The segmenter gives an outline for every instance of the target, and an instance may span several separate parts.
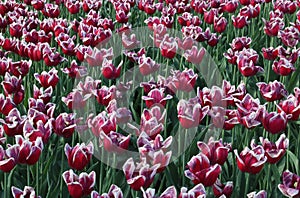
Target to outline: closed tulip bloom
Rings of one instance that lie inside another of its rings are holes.
[[[278,49],[276,48],[271,47],[269,48],[262,48],[263,55],[265,59],[270,60],[275,60],[278,56]]]
[[[235,16],[237,17],[233,16],[232,17],[233,24],[235,28],[241,29],[248,25],[249,21],[248,22],[248,17],[243,16],[239,15]]]
[[[282,193],[283,195],[287,197],[291,197],[296,198],[300,196],[300,176],[297,175],[293,173],[288,170],[286,170],[282,175],[282,184],[278,184],[278,188]]]
[[[61,113],[55,120],[53,123],[53,130],[57,135],[62,136],[65,138],[67,138],[71,137],[75,130],[76,124],[79,121],[75,119],[75,114],[73,114]]]
[[[96,181],[96,173],[93,171],[88,174],[89,173],[84,172],[80,173],[80,175],[75,174],[71,168],[70,170],[66,171],[62,174],[62,176],[64,180],[67,185],[69,193],[72,198],[80,198],[84,196],[90,195],[90,194],[92,191]]]
[[[9,136],[21,135],[23,131],[23,127],[25,123],[26,119],[26,116],[21,116],[20,113],[17,108],[13,108],[8,114],[5,118],[4,120],[0,119],[0,123],[2,123],[3,124],[4,132]]]
[[[211,165],[209,160],[205,154],[201,153],[197,155],[192,157],[191,159],[187,164],[187,168],[189,169],[185,171],[185,176],[189,178],[194,184],[198,184],[201,183],[205,186],[212,186],[216,181],[218,177],[221,172],[221,167],[219,164]]]
[[[89,162],[93,153],[94,149],[93,145],[91,142],[87,145],[85,145],[85,143],[80,144],[78,143],[73,147],[71,147],[67,142],[64,148],[65,153],[67,157],[69,166],[74,169],[79,170],[83,170],[84,168]]]
[[[221,33],[225,31],[227,26],[227,21],[225,17],[220,17],[222,16],[215,18],[214,21],[214,30],[219,33]]]
[[[202,48],[198,49],[197,46],[193,46],[191,49],[186,50],[183,56],[187,59],[187,61],[192,63],[195,64],[200,64],[202,61],[204,57],[206,52],[204,48]]]
[[[237,165],[239,169],[243,172],[247,172],[252,174],[256,174],[260,172],[262,169],[264,165],[267,160],[267,157],[265,156],[265,152],[262,146],[258,145],[258,146],[252,148],[251,150],[247,147],[246,146],[242,152],[239,155],[237,150],[234,150],[234,152],[236,156]]]
[[[143,76],[146,76],[150,74],[155,72],[156,71],[160,68],[160,64],[156,63],[154,60],[149,57],[147,57],[144,55],[143,55],[138,58],[139,70]]]
[[[120,75],[123,63],[122,60],[117,67],[114,66],[111,60],[104,59],[101,70],[102,72],[102,74],[105,78],[110,79],[115,79],[119,77]]]
[[[270,112],[270,113],[265,110],[264,111],[262,121],[262,123],[264,127],[266,130],[267,131],[273,134],[276,134],[281,132],[285,130],[287,126],[287,123],[288,117],[285,112],[278,113],[276,112]]]

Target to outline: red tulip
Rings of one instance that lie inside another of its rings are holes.
[[[230,45],[233,51],[241,51],[245,48],[247,49],[249,48],[252,41],[253,40],[249,37],[238,37],[234,39],[233,39],[231,44]]]
[[[63,73],[67,74],[70,76],[68,77],[75,78],[80,78],[86,75],[87,73],[87,68],[85,66],[81,66],[77,65],[76,61],[74,59],[71,63],[71,64],[69,68],[65,68],[61,69]]]
[[[204,16],[204,21],[209,24],[213,24],[215,19],[218,15],[218,10],[216,9],[211,9],[207,11],[205,9]]]
[[[236,16],[232,16],[232,19],[234,27],[240,29],[244,28],[247,24],[248,26],[249,20],[248,22],[248,17],[242,16],[239,14],[235,17]]]
[[[114,86],[109,87],[103,86],[102,85],[100,89],[98,89],[92,90],[92,94],[97,97],[96,98],[98,103],[105,106],[108,106],[109,102],[114,99],[116,98],[116,87]]]
[[[165,37],[162,42],[161,42],[159,47],[161,52],[162,56],[167,58],[172,59],[174,58],[178,49],[178,47],[177,43],[175,39],[171,37],[165,36]]]
[[[253,99],[248,93],[243,99],[243,100],[238,103],[236,103],[237,108],[238,106],[237,116],[240,123],[250,129],[255,127],[256,126],[260,125],[260,104],[259,99]]]
[[[287,76],[289,75],[296,70],[295,68],[291,62],[284,58],[280,58],[280,60],[278,61],[274,61],[272,66],[272,70],[277,74],[283,76]]]
[[[284,112],[286,113],[290,120],[298,121],[300,114],[300,100],[295,97],[295,96],[291,94],[291,95],[288,96],[286,100],[281,101],[278,106],[278,108],[277,108],[279,113],[283,111]]]
[[[277,36],[280,30],[284,28],[284,22],[282,18],[276,17],[277,18],[273,18],[269,21],[266,21],[264,18],[263,21],[265,24],[264,30],[267,35],[270,36]]]
[[[234,0],[230,1],[225,1],[222,5],[221,3],[222,9],[224,12],[233,13],[235,12],[238,6],[239,5],[238,0]]]
[[[272,164],[277,163],[283,156],[286,152],[287,149],[289,145],[289,141],[283,133],[275,143],[269,141],[267,138],[265,139],[262,137],[259,138],[262,145],[265,151],[265,155],[267,156],[267,161]]]
[[[5,151],[1,145],[0,146],[0,170],[4,172],[9,172],[15,167],[18,162],[19,149],[19,145],[16,144],[12,146],[9,146]]]
[[[187,60],[187,61],[192,63],[195,64],[201,64],[202,61],[205,55],[206,51],[204,48],[200,48],[198,51],[198,48],[196,46],[192,46],[192,48],[185,51],[184,55],[183,55]]]
[[[65,0],[65,5],[68,10],[71,14],[75,14],[79,13],[81,7],[81,3],[79,1],[75,1],[67,0],[66,2]]]
[[[45,0],[31,0],[31,4],[35,10],[43,10],[46,2]]]
[[[145,76],[146,76],[158,70],[160,66],[160,64],[156,63],[154,60],[149,57],[147,57],[144,55],[143,55],[138,58],[139,69],[142,75]]]
[[[256,174],[260,172],[262,169],[264,165],[267,160],[267,157],[265,156],[265,152],[262,146],[258,145],[258,146],[252,148],[252,150],[251,150],[247,147],[246,146],[242,152],[239,155],[237,150],[234,150],[234,152],[236,156],[237,165],[239,169],[243,172],[247,172],[252,174]]]
[[[62,137],[67,138],[71,137],[75,130],[76,124],[79,121],[75,119],[75,114],[73,114],[61,113],[55,120],[53,123],[53,132],[60,136],[64,136]]]
[[[106,49],[102,48],[100,51],[98,48],[94,48],[94,51],[93,49],[92,54],[88,53],[85,52],[87,51],[82,51],[83,55],[85,53],[84,57],[88,64],[92,67],[101,66],[104,60],[105,59],[106,59],[110,60],[113,56],[113,50],[112,48]]]
[[[70,110],[81,109],[85,108],[87,99],[89,98],[89,95],[87,95],[83,96],[79,91],[75,90],[74,91],[69,93],[67,96],[68,97],[62,97],[62,101],[67,105]]]
[[[123,61],[121,61],[117,67],[114,66],[112,62],[112,60],[110,60],[104,59],[101,70],[102,72],[102,74],[105,78],[110,79],[115,79],[119,77],[120,75],[123,63]]]
[[[217,180],[213,186],[213,191],[215,196],[218,197],[222,197],[222,194],[224,197],[224,195],[229,198],[229,196],[230,198],[233,191],[234,185],[233,187],[233,182],[231,181],[224,183],[226,184],[221,183],[221,182],[218,178]]]
[[[262,123],[265,129],[269,132],[273,134],[276,134],[281,132],[285,130],[287,126],[287,124],[288,116],[284,113],[286,112],[276,113],[278,112],[274,112],[268,113],[265,109],[264,111],[262,121]]]
[[[96,191],[92,191],[91,196],[91,198],[123,198],[123,193],[121,189],[117,186],[114,184],[113,183],[110,187],[108,192],[106,193],[104,193],[100,196]]]
[[[141,116],[140,127],[141,128],[137,128],[134,126],[129,124],[130,128],[131,128],[135,131],[137,136],[140,136],[142,132],[145,132],[151,139],[155,139],[155,138],[164,128],[164,118],[166,111],[161,112],[161,108],[159,106],[155,106],[150,109],[151,110],[145,109],[144,110]]]
[[[19,110],[18,112],[17,108],[13,108],[8,114],[5,118],[6,119],[2,120],[0,118],[0,121],[3,125],[4,130],[7,135],[10,136],[21,135],[23,131],[23,127],[26,120],[26,116],[21,116]]]
[[[219,33],[220,33],[224,32],[227,26],[227,21],[225,17],[223,17],[219,16],[221,17],[215,17],[214,20],[214,30]]]
[[[48,72],[44,71],[40,74],[36,73],[34,75],[35,79],[40,83],[42,87],[47,88],[51,86],[53,89],[56,86],[59,81],[59,78],[57,74],[59,72],[54,68],[53,68]]]
[[[142,158],[140,162],[135,164],[132,158],[130,158],[124,163],[123,167],[123,171],[125,175],[127,182],[133,190],[139,190],[142,188],[148,188],[152,183],[156,174],[159,164],[152,166],[146,163],[146,159]]]
[[[14,106],[16,106],[11,97],[7,96],[9,97],[6,97],[2,94],[0,94],[0,113],[1,113],[6,116],[7,116],[12,109],[16,107]]]
[[[247,196],[249,198],[267,198],[267,192],[264,190],[262,190],[256,193],[257,192],[254,192],[248,193]]]
[[[20,146],[19,148],[18,163],[32,165],[36,163],[38,161],[44,146],[41,137],[37,137],[36,140],[31,142],[30,140],[26,139],[25,139],[20,135],[16,135],[15,138],[16,143]]]
[[[110,152],[121,153],[125,150],[127,150],[130,142],[131,135],[125,136],[119,133],[112,131],[106,134],[102,131],[100,132],[99,145],[101,147],[103,146],[106,151]]]
[[[278,56],[278,50],[276,47],[275,49],[272,47],[268,48],[262,48],[263,55],[265,59],[270,60],[275,60]]]
[[[37,196],[36,193],[33,188],[29,186],[25,186],[24,189],[25,190],[22,190],[16,187],[12,186],[11,189],[13,197],[14,198],[30,197],[31,198],[41,198],[41,196]]]
[[[144,100],[146,104],[147,107],[150,108],[154,105],[158,104],[164,106],[166,105],[167,100],[169,100],[173,98],[172,96],[168,94],[168,95],[165,96],[165,92],[164,94],[165,89],[161,88],[162,89],[154,89],[150,91],[147,95],[148,96],[142,96],[142,100]]]
[[[67,184],[69,193],[72,198],[80,198],[84,196],[90,195],[90,194],[92,191],[95,184],[96,177],[96,173],[93,171],[88,174],[86,172],[80,173],[80,175],[79,176],[74,173],[72,169],[69,170],[64,172],[62,175],[65,182]]]
[[[297,175],[293,173],[288,170],[286,170],[282,175],[282,179],[283,183],[282,184],[278,184],[278,188],[282,193],[284,196],[289,197],[295,197],[295,198],[300,196],[300,176]]]
[[[201,183],[205,186],[212,186],[216,181],[218,177],[221,172],[221,167],[219,164],[211,165],[209,160],[204,154],[200,153],[197,155],[192,157],[190,161],[187,164],[188,170],[185,171],[185,176],[189,178],[194,184],[198,184]]]
[[[116,118],[115,114],[108,114],[104,111],[95,116],[96,117],[89,116],[87,120],[88,126],[96,137],[99,137],[101,134],[101,132],[105,132],[103,133],[108,134],[111,132],[115,132],[116,130]]]
[[[202,141],[197,142],[197,145],[200,151],[205,155],[206,155],[212,165],[216,164],[223,165],[227,159],[228,154],[231,149],[231,145],[229,144],[223,144],[221,139],[218,141],[214,141],[213,138],[210,138],[208,143],[200,142]]]
[[[178,198],[202,198],[206,197],[206,194],[205,189],[202,183],[200,183],[196,185],[191,189],[189,191],[186,187],[182,187]]]
[[[94,148],[92,143],[91,142],[87,145],[86,146],[83,142],[82,144],[77,143],[76,146],[72,147],[67,143],[65,146],[64,150],[67,157],[69,166],[74,169],[79,170],[83,170],[84,168],[89,162],[93,153]]]
[[[156,195],[155,194],[155,189],[151,188],[149,188],[145,191],[146,190],[141,189],[143,193],[143,198],[164,198],[173,197],[177,197],[177,192],[175,187],[173,186],[168,187],[164,192],[162,192],[160,196]]]
[[[137,141],[138,147],[139,147],[139,151],[141,158],[146,158],[147,162],[148,162],[153,165],[158,164],[160,165],[157,171],[158,173],[162,172],[169,163],[171,158],[172,152],[173,151],[167,151],[171,149],[170,148],[172,141],[172,137],[168,137],[165,141],[159,133],[153,140],[144,132],[142,132],[139,137]]]
[[[287,96],[288,93],[283,84],[276,80],[273,82],[269,82],[269,84],[263,83],[265,82],[260,82],[256,84],[258,87],[263,98],[267,100],[268,102],[272,102],[273,101],[282,99],[282,98]]]

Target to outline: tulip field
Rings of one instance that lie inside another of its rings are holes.
[[[97,198],[179,198],[228,197],[270,198],[285,197],[300,198],[300,53],[300,0],[0,0],[0,198],[82,198],[86,197]]]

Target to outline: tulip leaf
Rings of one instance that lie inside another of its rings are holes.
[[[298,175],[299,173],[299,160],[296,155],[289,150],[287,150],[287,153],[288,155],[291,159],[290,163],[293,165]]]

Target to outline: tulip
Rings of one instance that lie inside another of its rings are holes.
[[[140,43],[140,41],[138,41],[135,34],[128,35],[124,33],[122,35],[122,44],[125,49],[133,49],[137,48]]]
[[[248,61],[248,57],[246,57],[240,54],[237,59],[238,64],[238,68],[242,75],[246,77],[253,76],[257,74],[258,73],[264,72],[264,69],[262,67],[258,66],[256,66],[254,62],[251,59],[249,63]]]
[[[192,91],[196,82],[198,75],[194,73],[195,72],[191,69],[187,69],[187,67],[185,70],[181,72],[177,70],[175,71],[171,71],[173,75],[173,80],[172,78],[175,88],[178,90],[188,92]]]
[[[71,137],[75,130],[76,124],[79,121],[75,119],[75,114],[73,114],[61,113],[55,120],[53,123],[53,130],[57,135],[62,136],[65,138],[67,138]]]
[[[116,68],[112,63],[112,60],[110,60],[104,59],[101,70],[102,70],[102,74],[105,78],[110,79],[115,79],[119,77],[121,72],[123,61],[122,63],[122,60]]]
[[[251,150],[247,147],[246,146],[242,152],[239,155],[237,150],[234,150],[234,152],[236,156],[237,165],[239,169],[243,172],[247,172],[252,174],[256,174],[260,172],[262,169],[264,165],[267,160],[267,157],[265,156],[265,152],[262,146],[258,145],[257,146],[253,144],[252,145],[252,150]]]
[[[264,190],[262,190],[256,193],[257,192],[254,192],[248,193],[247,196],[249,198],[267,198],[267,192]]]
[[[280,38],[284,45],[285,45],[292,48],[297,46],[295,45],[297,45],[299,41],[300,33],[298,29],[292,26],[286,28],[282,31],[279,31],[278,37]]]
[[[285,130],[287,126],[287,124],[288,116],[284,113],[286,112],[276,113],[278,112],[274,112],[268,113],[265,109],[264,111],[262,121],[262,123],[265,129],[269,132],[273,134],[276,134],[281,132]]]
[[[140,156],[146,158],[149,163],[153,165],[157,164],[161,165],[160,166],[157,170],[158,173],[162,172],[169,163],[171,158],[172,152],[172,151],[167,152],[172,142],[172,138],[170,137],[165,140],[164,141],[162,137],[159,133],[153,141],[146,133],[142,132],[137,141],[138,147],[139,145],[139,150]]]
[[[105,59],[106,59],[110,60],[113,56],[113,50],[114,49],[110,48],[106,50],[107,49],[102,49],[100,50],[96,48],[94,48],[94,52],[93,50],[92,54],[87,53],[84,51],[81,53],[86,53],[84,57],[87,62],[89,65],[89,66],[93,67],[97,66],[101,66],[104,60]]]
[[[163,192],[162,193],[160,196],[156,196],[155,193],[155,189],[150,188],[149,187],[146,191],[142,189],[143,194],[143,198],[164,198],[173,197],[177,197],[177,192],[175,187],[173,186],[171,186],[169,187]]]
[[[278,188],[282,193],[284,196],[289,197],[299,197],[300,195],[300,176],[297,175],[293,173],[288,170],[286,170],[282,175],[282,179],[283,183],[282,184],[278,184]]]
[[[225,1],[222,5],[221,3],[222,9],[224,12],[233,13],[235,12],[238,6],[239,5],[237,0],[234,0],[230,1]]]
[[[187,61],[192,63],[195,64],[200,64],[202,61],[205,55],[206,51],[204,48],[202,48],[198,50],[199,49],[195,46],[192,46],[192,48],[185,51],[184,55],[183,55],[187,60]]]
[[[31,165],[35,164],[38,160],[40,156],[44,146],[41,137],[36,138],[36,140],[32,142],[26,139],[25,139],[20,135],[16,135],[15,138],[16,143],[20,146],[19,148],[18,163]]]
[[[63,73],[67,74],[70,76],[68,77],[75,78],[80,78],[86,75],[87,73],[87,68],[85,66],[81,66],[77,65],[76,61],[74,59],[71,63],[71,64],[69,68],[65,68],[61,69]]]
[[[177,43],[174,38],[173,38],[166,36],[162,42],[161,42],[159,47],[161,52],[162,56],[167,58],[172,59],[175,57],[178,47]]]
[[[4,124],[3,125],[4,130],[6,134],[6,135],[11,136],[19,135],[22,134],[23,130],[23,128],[26,118],[26,116],[21,116],[19,111],[15,108],[13,108],[8,114],[5,118],[5,120],[0,119],[0,123]]]
[[[225,17],[215,17],[214,20],[214,30],[219,33],[221,33],[225,31],[227,25],[227,21]]]
[[[226,144],[224,145],[221,138],[219,141],[214,141],[213,138],[210,138],[208,144],[205,143],[200,141],[196,143],[200,151],[205,155],[206,155],[212,165],[216,164],[223,165],[227,159],[228,154],[231,149],[231,145],[230,144]]]
[[[46,3],[44,6],[44,10],[43,8],[42,12],[45,17],[56,18],[60,15],[60,10],[58,6],[58,5]]]
[[[91,196],[91,198],[123,198],[123,194],[122,190],[117,186],[118,185],[112,184],[110,187],[108,192],[106,193],[104,193],[100,196],[96,191],[92,191]]]
[[[265,151],[265,155],[267,156],[267,161],[272,164],[276,163],[282,158],[286,151],[288,147],[289,143],[289,141],[283,133],[275,143],[271,142],[267,139],[265,139],[262,137],[259,138]]]
[[[12,146],[9,146],[5,151],[1,145],[0,146],[0,170],[4,172],[9,172],[15,167],[18,162],[19,149],[19,145],[16,144]]]
[[[92,94],[95,95],[98,103],[105,106],[108,106],[109,102],[114,99],[116,98],[116,87],[114,86],[109,87],[103,86],[102,85],[100,89],[92,90]]]
[[[79,170],[83,170],[84,168],[89,162],[93,153],[94,149],[93,145],[91,142],[87,145],[84,144],[86,143],[79,144],[78,142],[75,147],[71,147],[67,142],[64,148],[65,153],[67,157],[69,166],[74,169]]]
[[[284,22],[282,18],[277,17],[270,20],[271,21],[266,21],[264,18],[263,21],[265,24],[264,30],[267,35],[270,36],[277,36],[280,30],[284,28]]]
[[[149,57],[147,57],[144,55],[143,55],[138,58],[139,69],[142,75],[145,76],[146,76],[158,70],[160,66],[160,64],[156,63],[154,60]]]
[[[215,19],[216,18],[218,14],[218,10],[216,9],[211,9],[207,11],[205,9],[204,16],[204,21],[209,24],[213,24]]]
[[[142,96],[142,101],[143,99],[146,103],[146,105],[149,109],[150,108],[154,105],[158,105],[165,106],[167,101],[173,98],[171,95],[163,96],[165,95],[164,93],[165,89],[161,88],[162,89],[154,89],[150,91],[147,95],[148,96]]]
[[[67,184],[69,193],[72,198],[80,198],[83,196],[85,196],[90,195],[90,194],[92,191],[95,184],[96,177],[96,173],[93,171],[88,174],[86,172],[80,173],[80,175],[79,176],[74,173],[72,169],[69,170],[64,172],[62,175],[65,182]]]
[[[192,99],[188,100],[190,101],[180,100],[177,106],[178,116],[179,121],[183,128],[190,128],[197,127],[208,112],[209,111],[209,107],[208,106],[202,107],[201,106],[199,103],[195,103]]]
[[[24,189],[25,190],[22,190],[14,186],[12,186],[11,189],[13,197],[14,198],[30,197],[31,198],[41,198],[41,196],[37,196],[36,193],[33,188],[29,186],[25,186]]]
[[[48,72],[44,71],[40,74],[36,73],[34,75],[35,79],[40,83],[42,87],[46,88],[50,87],[50,86],[54,88],[57,84],[59,82],[59,78],[57,74],[58,71],[54,68],[53,68]]]
[[[221,183],[221,182],[218,178],[217,180],[213,186],[213,191],[215,196],[218,197],[222,197],[222,195],[225,195],[225,197],[230,197],[233,191],[233,183],[232,181],[226,182],[226,184]]]
[[[244,28],[247,24],[248,26],[249,20],[248,22],[248,17],[242,16],[239,14],[235,17],[236,16],[232,16],[232,19],[234,27],[240,29]]]
[[[141,132],[143,132],[147,134],[151,139],[155,139],[155,138],[164,128],[164,123],[165,115],[166,111],[161,112],[161,108],[159,106],[155,106],[150,109],[151,110],[145,109],[144,110],[141,116],[140,127],[141,128],[138,128],[130,124],[129,123],[129,127],[133,129],[138,137],[139,136],[143,133]]]
[[[206,196],[206,192],[204,186],[200,183],[196,185],[191,189],[189,191],[186,187],[182,187],[178,198],[205,198]]]
[[[289,75],[296,70],[295,68],[291,62],[284,58],[280,58],[280,60],[278,61],[274,61],[272,66],[272,70],[277,74],[283,76],[287,76]]]
[[[280,102],[277,109],[279,113],[283,111],[284,112],[286,113],[289,118],[287,119],[297,121],[299,119],[300,113],[300,103],[298,99],[293,95],[292,94],[288,96],[286,100]]]
[[[52,97],[53,89],[51,86],[44,90],[44,89],[42,86],[40,89],[35,85],[34,84],[33,97],[35,99],[42,99],[45,104],[49,102],[50,101]]]
[[[31,123],[31,122],[27,120],[24,125],[23,130],[23,134],[25,138],[32,142],[36,141],[38,137],[42,138],[43,143],[46,144],[49,140],[52,133],[53,126],[52,125],[52,119],[49,119],[45,124],[40,120],[35,123]],[[34,128],[33,124],[37,125],[36,126],[36,128]]]
[[[115,114],[108,114],[104,111],[93,117],[91,115],[87,118],[88,126],[92,131],[95,136],[98,137],[102,134],[100,133],[103,132],[106,134],[108,134],[113,131],[113,132],[116,131],[116,118]]]
[[[107,134],[105,134],[102,130],[100,133],[99,145],[100,147],[103,146],[106,151],[110,152],[121,153],[125,150],[127,150],[130,142],[130,139],[131,135],[125,136],[119,133],[112,131]]]
[[[260,92],[264,99],[265,99],[269,102],[273,102],[273,101],[282,99],[282,98],[287,96],[288,93],[283,84],[276,80],[273,82],[268,83],[270,84],[263,83],[265,82],[260,82],[256,84],[258,87],[260,91]]]
[[[187,36],[189,37],[185,37],[181,40],[180,38],[176,37],[176,38],[178,45],[178,46],[180,49],[185,51],[191,49],[193,46],[194,41],[191,36]]]
[[[123,171],[125,175],[127,182],[133,190],[139,190],[142,188],[147,188],[152,184],[155,175],[159,166],[159,164],[152,166],[146,163],[146,159],[142,158],[140,162],[135,164],[132,158],[130,158],[124,163],[123,167]]]
[[[6,116],[7,116],[12,109],[16,107],[14,106],[16,106],[11,97],[7,96],[9,97],[6,97],[2,94],[0,94],[0,113],[1,113]]]
[[[247,49],[249,48],[252,41],[253,40],[249,37],[238,37],[234,39],[233,39],[232,43],[230,45],[233,51],[241,51],[245,48]]]
[[[263,55],[265,59],[270,60],[275,60],[278,56],[278,50],[276,47],[275,49],[272,47],[268,48],[262,48]]]
[[[209,159],[204,154],[200,153],[197,155],[192,157],[190,161],[187,164],[188,170],[185,171],[185,176],[189,178],[194,184],[198,184],[201,183],[205,186],[212,186],[216,181],[218,177],[221,172],[221,167],[219,164],[211,165]]]
[[[72,2],[71,0],[67,0],[65,3],[65,5],[68,10],[71,14],[75,14],[79,13],[81,7],[81,3],[78,1],[74,1]]]
[[[118,108],[117,105],[117,101],[114,99],[110,101],[106,109],[108,113],[113,114],[111,113],[115,113],[116,115],[116,123],[119,124],[127,123],[132,119],[131,112],[128,108],[124,107]]]

